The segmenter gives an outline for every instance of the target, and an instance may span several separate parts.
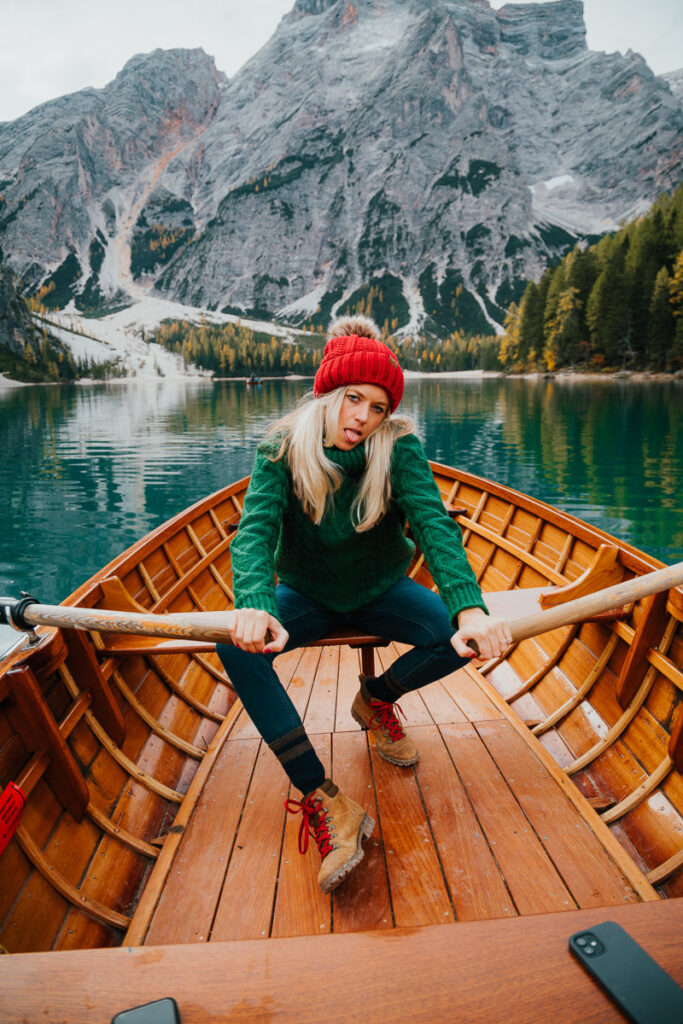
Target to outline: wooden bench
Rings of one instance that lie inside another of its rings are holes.
[[[337,1024],[349,1019],[349,981],[362,965],[372,965],[372,998],[363,1000],[363,1017],[367,1024],[404,1023],[428,1019],[436,1024],[466,1021],[503,1022],[522,1019],[528,1024],[573,1024],[577,1021],[614,1022],[624,1020],[612,1002],[569,953],[568,936],[605,920],[605,911],[598,908],[570,913],[536,915],[524,918],[399,930],[388,942],[385,932],[158,947],[107,949],[0,956],[0,1017],[8,1024],[32,1020],[67,1020],[74,1024],[100,1024],[125,1009],[167,996],[176,998],[182,1020],[206,1024],[219,1020],[269,1019],[314,1024],[322,1020]],[[622,926],[678,983],[683,985],[683,960],[680,955],[680,927],[683,899],[610,908],[608,917]],[[325,977],[325,981],[311,996],[311,977]],[[400,984],[397,980],[397,951],[400,955]]]

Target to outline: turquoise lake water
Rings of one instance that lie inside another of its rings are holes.
[[[268,424],[289,408],[311,385],[311,381],[273,381],[249,390],[240,382],[163,381],[66,387],[34,386],[0,392],[2,528],[0,535],[0,595],[14,596],[26,589],[45,603],[58,603],[110,559],[159,524],[208,493],[250,473],[256,443]],[[683,383],[571,382],[565,380],[437,379],[409,380],[402,410],[413,417],[429,457],[504,483],[583,518],[669,563],[683,559]]]

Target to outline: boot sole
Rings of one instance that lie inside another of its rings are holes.
[[[357,849],[355,854],[344,864],[325,880],[321,885],[321,889],[323,893],[328,894],[338,887],[345,879],[348,875],[360,862],[364,857],[364,851],[361,844],[363,839],[370,837],[375,827],[375,821],[366,813],[359,827],[357,838]]]
[[[417,763],[419,759],[419,752],[413,759],[407,760],[401,760],[393,758],[384,751],[376,741],[375,746],[378,753],[384,760],[393,765],[401,767],[410,767]],[[364,730],[370,732],[369,727],[352,707],[351,714],[354,719],[360,726]]]

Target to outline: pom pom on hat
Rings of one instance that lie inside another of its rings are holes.
[[[327,343],[314,382],[314,395],[318,397],[340,387],[356,384],[372,384],[384,388],[389,398],[391,412],[395,411],[401,400],[404,390],[404,377],[396,356],[390,348],[378,339],[352,333],[331,338]],[[337,328],[341,325],[338,321],[331,328]]]

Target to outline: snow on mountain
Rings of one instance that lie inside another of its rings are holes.
[[[76,359],[88,359],[94,363],[115,363],[121,376],[146,379],[187,377],[210,378],[212,373],[195,367],[186,367],[181,356],[147,340],[152,331],[166,320],[181,320],[198,325],[203,322],[220,324],[240,322],[245,328],[290,340],[300,337],[301,332],[276,323],[240,318],[234,315],[208,312],[203,309],[178,303],[152,295],[142,294],[133,304],[110,315],[94,319],[83,316],[71,302],[64,310],[50,312],[47,316],[49,333],[69,348]]]

